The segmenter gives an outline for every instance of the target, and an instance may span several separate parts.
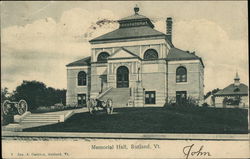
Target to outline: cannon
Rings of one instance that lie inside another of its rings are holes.
[[[23,100],[21,100],[18,102],[12,102],[8,100],[5,100],[2,105],[2,110],[3,114],[7,116],[8,115],[12,114],[13,115],[19,114],[20,115],[25,114],[23,113],[27,112],[28,108],[28,105],[26,101],[22,99]]]
[[[110,98],[106,100],[107,101],[91,98],[90,98],[87,103],[87,106],[90,114],[94,114],[100,110],[100,109],[104,110],[107,114],[112,114],[113,112],[113,102],[111,98],[110,100]]]

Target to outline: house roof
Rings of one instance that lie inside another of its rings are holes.
[[[169,52],[167,56],[167,60],[171,61],[182,60],[191,60],[196,59],[200,60],[203,66],[204,66],[202,59],[194,53],[192,53],[185,51],[182,50],[174,47],[172,47],[169,51]]]
[[[121,19],[119,21],[131,20],[140,19],[150,19],[145,16],[139,14],[135,14]]]
[[[214,94],[215,96],[219,96],[234,95],[248,95],[248,86],[242,83],[241,82],[239,86],[235,86],[234,84],[231,84],[223,89]]]
[[[110,32],[98,37],[91,40],[90,39],[90,44],[91,42],[104,41],[112,40],[131,39],[139,38],[152,37],[160,37],[165,38],[166,36],[165,34],[154,29],[148,26],[141,26],[137,27],[130,27],[120,28]]]
[[[165,34],[154,29],[153,30],[154,26],[151,20],[147,17],[139,14],[139,8],[135,7],[134,9],[135,13],[132,15],[118,20],[119,26],[119,28],[115,30],[95,38],[89,41],[91,43],[103,41],[101,42],[106,42],[112,40],[116,40],[135,39],[153,37],[160,37],[166,39],[166,34]],[[170,43],[169,40],[168,43]]]
[[[66,65],[67,67],[76,66],[86,66],[90,65],[91,60],[91,56],[87,56],[89,57],[86,57],[82,59],[75,61]]]

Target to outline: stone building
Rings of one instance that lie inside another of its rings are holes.
[[[212,106],[218,107],[229,108],[248,108],[249,104],[248,103],[248,86],[242,83],[240,83],[240,79],[238,73],[236,73],[236,75],[234,79],[234,83],[233,83],[229,85],[223,89],[214,94],[211,99]]]
[[[175,47],[172,41],[172,17],[166,18],[166,33],[160,32],[154,29],[154,25],[150,19],[144,16],[139,14],[139,8],[135,6],[133,15],[118,20],[119,28],[89,41],[91,45],[91,55],[67,65],[67,105],[85,105],[88,98],[96,98],[103,99],[112,98],[115,106],[163,106],[165,102],[177,102],[184,98],[191,97],[195,99],[200,103],[203,103],[204,71],[204,65],[201,58],[193,52],[184,51]]]

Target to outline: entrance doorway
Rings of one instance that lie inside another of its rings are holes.
[[[184,104],[185,101],[186,103],[187,96],[187,92],[185,91],[176,91],[176,103],[179,104]]]
[[[78,102],[78,106],[82,106],[85,107],[86,105],[86,94],[78,94],[77,97]]]
[[[127,67],[125,66],[120,66],[117,70],[117,88],[125,88],[129,87],[129,71]]]

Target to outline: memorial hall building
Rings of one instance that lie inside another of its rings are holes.
[[[67,65],[67,105],[86,105],[86,101],[90,98],[97,98],[103,100],[110,98],[114,101],[114,107],[121,107],[132,106],[136,107],[157,106],[162,106],[167,102],[177,102],[185,98],[191,97],[196,100],[199,104],[203,104],[204,92],[204,65],[201,58],[196,55],[195,52],[184,51],[175,47],[172,41],[172,18],[166,18],[166,33],[160,32],[154,29],[154,25],[150,19],[144,16],[139,14],[139,8],[135,6],[133,15],[118,20],[119,28],[115,30],[95,38],[89,41],[91,45],[90,56],[71,63]]]

